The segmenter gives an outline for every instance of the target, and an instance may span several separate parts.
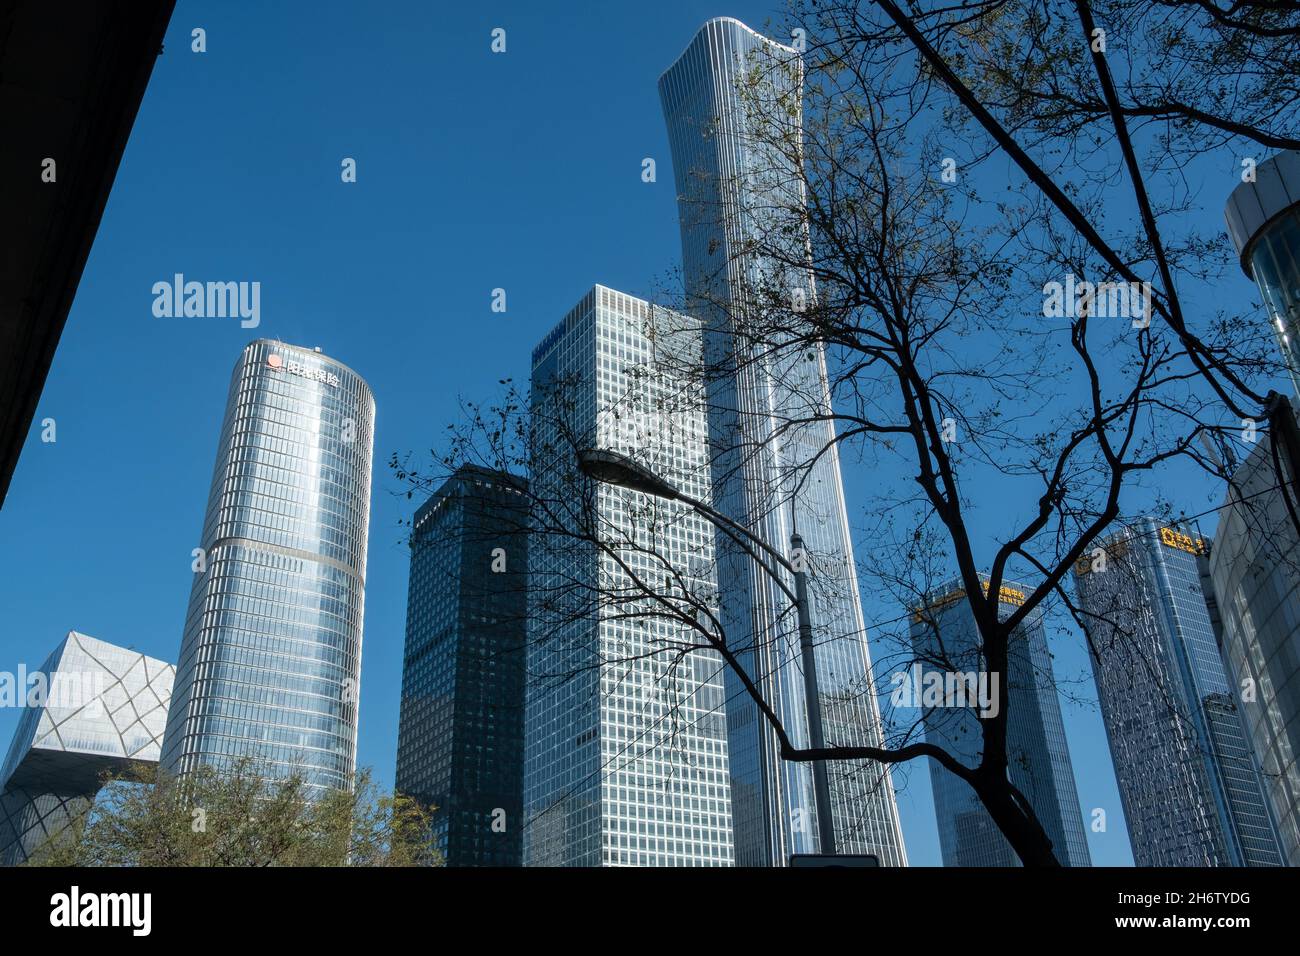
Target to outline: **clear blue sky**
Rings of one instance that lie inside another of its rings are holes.
[[[663,285],[680,256],[677,211],[656,81],[707,18],[725,13],[760,28],[776,5],[663,0],[651,8],[633,3],[357,4],[191,3],[181,0],[141,108],[35,418],[57,420],[58,442],[45,445],[34,426],[0,517],[0,668],[35,667],[70,628],[168,660],[176,660],[229,376],[243,345],[261,335],[321,349],[362,373],[376,393],[378,417],[364,644],[359,760],[391,785],[395,755],[408,562],[398,522],[412,510],[386,468],[393,451],[427,450],[457,415],[458,398],[490,397],[501,377],[524,381],[532,345],[597,281],[645,297]],[[1102,725],[1091,709],[1067,708],[1066,719],[1082,806],[1108,809],[1109,832],[1089,835],[1095,863],[1131,863]],[[248,331],[232,319],[154,318],[151,285],[178,272],[196,280],[261,281],[262,324]],[[911,861],[939,863],[926,769],[917,764],[899,798]],[[1058,650],[1058,668],[1080,674],[1087,665],[1076,641]],[[862,475],[845,474],[850,504],[865,494]],[[0,738],[7,743],[19,714],[0,709]],[[357,159],[358,183],[340,183],[342,158]],[[506,28],[508,53],[492,55],[489,32]],[[507,289],[508,313],[490,312],[491,289]],[[657,159],[659,182],[641,182],[641,159]],[[193,27],[207,29],[207,53],[189,51]],[[899,611],[868,604],[867,617]]]

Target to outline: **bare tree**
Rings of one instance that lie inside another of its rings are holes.
[[[784,465],[758,512],[733,517],[755,525],[798,504],[832,458],[874,475],[860,570],[875,594],[890,595],[902,612],[873,628],[875,670],[859,682],[829,688],[827,746],[810,748],[802,726],[774,705],[768,678],[791,662],[789,619],[774,620],[766,633],[727,633],[728,561],[764,562],[722,534],[709,567],[686,568],[662,546],[669,526],[685,519],[682,504],[596,486],[575,466],[577,453],[610,439],[596,416],[634,416],[644,399],[631,394],[600,409],[582,407],[575,381],[473,407],[451,430],[433,476],[395,458],[396,475],[425,491],[463,460],[549,478],[530,487],[531,534],[558,555],[531,606],[530,641],[554,643],[602,614],[670,626],[646,643],[593,656],[584,642],[530,681],[573,681],[577,675],[651,663],[664,687],[686,662],[704,658],[730,670],[793,763],[825,762],[873,787],[888,786],[887,768],[925,756],[968,784],[1024,864],[1050,866],[1062,860],[1013,768],[1024,758],[1007,743],[1013,689],[999,681],[997,707],[979,715],[979,755],[974,761],[921,737],[922,716],[889,706],[878,676],[919,661],[948,670],[1011,674],[1014,637],[1046,614],[1083,619],[1065,579],[1117,524],[1158,509],[1189,475],[1224,470],[1204,440],[1235,435],[1243,419],[1266,416],[1260,384],[1278,368],[1266,325],[1251,313],[1203,315],[1190,293],[1229,265],[1222,238],[1198,235],[1188,224],[1197,200],[1179,180],[1183,157],[1237,163],[1232,144],[1291,145],[1295,127],[1282,117],[1294,84],[1273,83],[1268,56],[1292,57],[1297,11],[1171,3],[1163,21],[1136,4],[1095,5],[1112,25],[1106,50],[1094,51],[1096,11],[1086,3],[972,2],[905,13],[893,3],[797,3],[791,23],[807,27],[811,42],[801,62],[784,53],[754,58],[739,91],[749,168],[690,215],[724,221],[740,194],[765,196],[765,206],[747,208],[746,236],[716,262],[727,293],[711,299],[696,286],[679,310],[703,317],[705,349],[657,353],[644,374],[682,384],[682,407],[707,407],[712,488],[750,480],[752,463],[781,451]],[[979,633],[975,654],[945,652],[936,587],[954,577]],[[814,602],[842,603],[858,581],[842,554],[812,552]],[[787,387],[783,401],[758,411],[735,401],[734,382],[774,380]],[[616,445],[651,467],[664,468],[674,437],[634,435]],[[884,740],[863,732],[834,705],[857,699],[886,712]],[[654,727],[671,727],[683,712],[680,694],[655,713]],[[599,496],[613,494],[632,525],[609,522]],[[1134,51],[1121,81],[1110,71],[1126,39]],[[866,639],[864,633],[821,633],[818,642]],[[1199,88],[1186,75],[1195,67],[1217,80]],[[1001,600],[1011,582],[1019,582],[1017,603]],[[1099,663],[1117,650],[1092,646]]]

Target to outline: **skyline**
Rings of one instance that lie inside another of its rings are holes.
[[[450,417],[456,394],[482,397],[500,377],[519,379],[531,348],[578,291],[596,282],[653,293],[657,273],[672,266],[678,244],[663,241],[666,221],[677,232],[661,119],[653,109],[655,76],[639,70],[645,59],[667,64],[704,19],[694,12],[665,17],[658,38],[692,21],[675,42],[650,44],[624,73],[637,79],[630,87],[611,82],[610,103],[636,91],[640,140],[653,147],[579,165],[578,180],[604,169],[606,192],[627,203],[596,222],[623,237],[629,205],[657,225],[621,255],[598,229],[553,225],[562,204],[525,203],[541,223],[520,230],[532,239],[488,268],[471,253],[447,266],[444,286],[421,277],[422,243],[400,257],[408,272],[389,267],[403,227],[414,233],[400,200],[416,178],[395,172],[334,137],[319,136],[310,165],[281,138],[267,136],[292,203],[276,203],[267,185],[252,188],[266,209],[299,214],[298,227],[325,226],[322,245],[362,255],[356,271],[274,250],[268,237],[258,252],[274,263],[262,278],[239,242],[259,247],[218,205],[250,187],[236,163],[224,168],[239,187],[202,200],[188,192],[160,159],[164,142],[203,134],[201,126],[167,130],[177,100],[174,51],[185,51],[189,20],[182,4],[151,85],[36,418],[53,415],[59,423],[59,441],[47,447],[35,424],[0,520],[0,540],[29,543],[20,556],[12,546],[3,556],[5,606],[16,609],[0,642],[4,666],[32,659],[59,634],[76,628],[174,660],[183,624],[189,553],[197,541],[208,472],[220,413],[213,386],[250,338],[272,333],[302,346],[319,345],[374,383],[379,405],[372,551],[367,606],[361,760],[386,780],[392,774],[397,705],[382,698],[400,669],[405,579],[395,520],[414,506],[391,498],[385,465],[389,453],[422,448]],[[228,319],[159,319],[150,313],[152,283],[181,271],[204,280],[263,281],[261,327],[254,331]],[[161,192],[175,208],[203,208],[165,251],[136,231],[133,223]],[[386,329],[379,313],[428,300],[428,287],[445,294],[445,311],[470,321],[429,321],[430,329]],[[106,543],[122,538],[129,513],[142,516],[132,561],[105,563]],[[925,815],[904,813],[905,836],[913,864],[925,862]],[[257,43],[311,46],[296,21],[266,31]],[[1093,853],[1122,860],[1120,814],[1103,840],[1089,833]],[[338,184],[337,155],[360,153],[356,186]],[[659,156],[659,183],[640,183],[637,152]],[[387,219],[375,219],[351,190],[388,197]],[[867,482],[845,467],[850,523]],[[573,133],[564,127],[549,133],[539,124],[528,128],[539,143],[555,146]],[[1101,724],[1083,715],[1067,723],[1073,744]],[[505,287],[511,304],[503,319],[489,310],[490,292]],[[238,13],[204,11],[216,56],[221,21]],[[283,170],[307,167],[318,186],[302,191]],[[1117,801],[1102,779],[1082,801]],[[512,56],[540,53],[512,31]],[[312,212],[328,202],[347,208],[339,219]],[[557,175],[544,147],[528,160]],[[469,223],[460,223],[490,251],[499,247]],[[213,221],[225,228],[225,248],[206,234]],[[0,714],[0,735],[12,732],[12,712]],[[528,268],[518,266],[539,248],[548,253]],[[1093,748],[1089,773],[1106,776]],[[316,312],[334,312],[333,321],[309,323]],[[343,216],[366,240],[345,234]],[[891,613],[866,614],[868,627]],[[246,196],[234,208],[254,212]],[[376,304],[371,288],[389,292]],[[474,202],[452,207],[471,213]]]

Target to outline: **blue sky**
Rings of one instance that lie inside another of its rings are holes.
[[[359,761],[391,785],[395,753],[408,560],[398,522],[412,510],[386,468],[390,453],[429,449],[457,414],[459,398],[491,397],[500,378],[525,379],[531,346],[596,282],[647,297],[666,282],[679,257],[677,210],[656,81],[707,18],[725,13],[758,27],[776,10],[772,4],[663,1],[649,8],[631,3],[355,4],[192,3],[181,0],[145,96],[0,521],[0,670],[36,666],[70,628],[169,660],[176,660],[229,375],[243,345],[262,335],[321,349],[363,374],[375,392],[378,414],[364,645]],[[1102,725],[1095,711],[1065,708],[1082,807],[1108,809],[1109,832],[1089,835],[1095,864],[1131,862]],[[151,287],[179,272],[195,280],[261,281],[261,326],[251,331],[232,319],[154,318]],[[917,764],[899,798],[912,863],[939,863],[926,770]],[[1058,649],[1058,667],[1081,673],[1087,664],[1076,641]],[[845,474],[850,504],[866,493],[862,475]],[[19,713],[0,709],[0,739],[9,740]],[[489,52],[493,27],[507,30],[507,54]],[[357,159],[358,183],[340,182],[342,158]],[[207,53],[189,51],[193,27],[207,29]],[[41,443],[39,421],[56,419],[58,442]],[[657,159],[659,182],[641,182],[641,160]],[[491,290],[507,289],[508,312],[490,311]],[[867,615],[897,613],[868,603]],[[1251,293],[1238,275],[1236,295]]]

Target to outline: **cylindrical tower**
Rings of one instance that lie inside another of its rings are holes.
[[[217,453],[161,759],[162,769],[181,775],[203,764],[220,768],[245,755],[277,776],[299,771],[312,788],[350,788],[354,775],[375,406],[368,384],[348,367],[316,351],[259,339],[245,348],[234,369]]]
[[[1256,166],[1253,181],[1240,183],[1231,194],[1225,212],[1229,233],[1239,255],[1243,270],[1258,284],[1297,394],[1300,394],[1300,151],[1285,151]]]

